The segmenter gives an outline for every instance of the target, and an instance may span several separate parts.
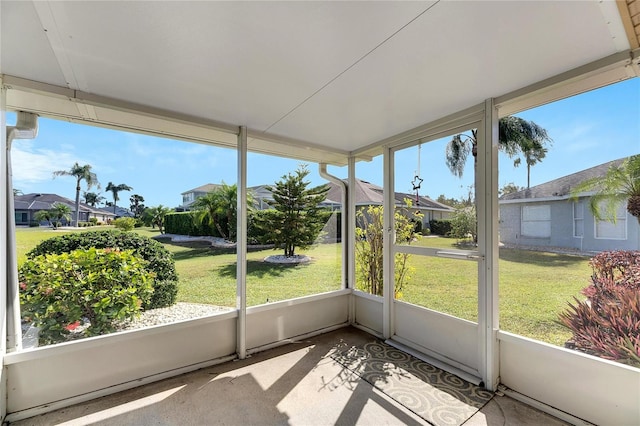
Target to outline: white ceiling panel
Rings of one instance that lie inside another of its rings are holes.
[[[579,16],[582,26],[568,28],[566,24],[576,19],[575,2],[447,2],[440,3],[374,52],[271,130],[300,138],[304,136],[319,143],[356,149],[369,141],[376,141],[479,103],[487,98],[508,92],[600,58],[616,50],[596,2],[586,3]],[[586,43],[582,41],[591,38],[594,42]],[[339,104],[341,109],[331,108]]]
[[[140,120],[139,130],[207,141],[202,123],[223,123],[223,133],[234,134],[234,126],[248,126],[256,147],[262,134],[266,151],[278,153],[277,140],[282,138],[282,154],[293,152],[292,145],[307,144],[316,157],[333,150],[342,160],[345,154],[447,115],[629,48],[620,35],[621,25],[613,7],[603,7],[599,1],[542,1],[309,2],[19,1],[0,1],[1,25],[0,72],[18,81],[31,80],[72,90],[47,102],[46,89],[23,95],[12,92],[10,108],[37,108],[42,115],[61,115],[105,125],[136,128],[135,106],[148,118],[151,110],[180,115],[174,130],[153,120]],[[111,104],[130,106],[113,108],[120,113],[108,113]],[[212,135],[211,144],[228,138]],[[184,126],[192,117],[195,127]]]

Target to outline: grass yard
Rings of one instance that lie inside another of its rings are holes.
[[[592,271],[588,265],[589,257],[514,249],[501,248],[499,256],[499,301],[501,329],[535,339],[562,346],[572,334],[557,321],[558,315],[574,297],[583,298],[580,291],[588,285]],[[416,268],[413,278],[403,289],[402,300],[472,321],[477,321],[477,263],[472,261],[413,256],[410,263]],[[455,240],[443,238],[423,238],[418,244],[427,247],[454,249]]]
[[[574,296],[580,297],[580,290],[587,286],[591,271],[586,257],[501,248],[499,264],[500,290],[500,329],[562,346],[571,334],[557,323],[557,315]],[[275,265],[262,262],[263,257],[281,252],[273,250],[261,250],[247,253],[247,304],[250,306],[340,289],[340,244],[324,244],[298,253],[309,255],[313,260],[312,264],[290,265]],[[473,321],[477,320],[477,262],[418,256],[412,256],[410,261],[415,270],[412,278],[402,290],[402,300]],[[207,243],[192,242],[187,244],[170,243],[161,239],[166,248],[173,253],[180,280],[178,301],[229,306],[235,306],[236,294],[236,257],[235,252],[211,249]],[[43,239],[75,231],[38,228],[20,228],[17,232],[19,264],[24,261],[25,253]],[[455,240],[442,238],[422,238],[419,245],[449,249],[454,248]],[[150,237],[158,235],[157,229],[137,228],[134,232]]]

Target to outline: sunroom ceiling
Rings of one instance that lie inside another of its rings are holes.
[[[5,1],[0,2],[1,22],[1,72],[8,87],[8,108],[28,110],[46,115],[230,146],[239,125],[248,126],[251,150],[341,164],[349,152],[364,152],[365,148],[402,132],[561,73],[630,48],[614,1],[550,1],[272,2]]]

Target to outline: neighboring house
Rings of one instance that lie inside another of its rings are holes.
[[[520,191],[502,196],[499,200],[500,212],[500,241],[506,244],[540,246],[564,247],[585,251],[626,250],[640,250],[640,227],[637,220],[626,211],[626,203],[618,207],[616,222],[596,220],[589,208],[589,193],[581,194],[576,201],[570,200],[570,193],[574,187],[587,179],[604,176],[610,167],[620,165],[624,159],[609,162]]]
[[[406,197],[412,200],[412,211],[420,211],[423,215],[423,226],[428,227],[429,221],[435,219],[447,219],[456,211],[449,206],[437,202],[428,197],[420,196],[417,201],[415,194],[397,193],[395,195],[395,206],[406,206],[405,201]],[[370,205],[383,205],[383,188],[362,180],[356,180],[355,194],[356,200],[356,208],[363,208]],[[261,185],[248,188],[254,200],[254,207],[259,210],[270,209],[269,202],[273,201],[272,193],[267,189],[267,185]],[[215,184],[207,184],[183,193],[183,208],[187,211],[189,205],[198,198],[220,186]],[[336,183],[328,182],[329,189],[326,199],[321,205],[334,209],[340,208],[341,198],[341,189]]]
[[[180,209],[185,211],[190,209],[190,207],[196,199],[204,196],[208,193],[221,186],[222,185],[216,184],[207,183],[207,184],[201,186],[184,192],[182,194],[182,204],[180,207]]]
[[[129,210],[129,209],[117,206],[116,205],[115,213],[114,215],[114,210],[113,206],[105,206],[107,207],[102,207],[98,209],[99,211],[110,214],[112,219],[123,217],[135,217],[134,213]]]
[[[394,196],[396,208],[406,206],[405,200],[410,199],[412,203],[411,212],[420,212],[423,216],[422,223],[424,227],[429,227],[429,221],[449,218],[456,212],[452,207],[445,205],[425,196],[419,196],[416,200],[416,195],[406,193],[396,192]],[[356,209],[361,209],[371,205],[383,205],[383,188],[366,181],[356,179],[354,191],[350,192],[356,195],[355,196]],[[327,194],[327,200],[339,200],[330,202],[338,203],[341,198],[341,190],[339,186],[333,183],[328,183],[330,188]]]
[[[34,215],[41,210],[48,210],[52,208],[54,204],[59,203],[65,204],[71,208],[71,217],[73,218],[75,214],[75,201],[55,194],[49,194],[29,193],[31,194],[18,195],[14,196],[14,203],[15,221],[17,226],[26,225],[35,222]],[[114,217],[113,212],[105,212],[100,209],[92,207],[84,203],[80,203],[80,207],[79,222],[87,222],[91,217],[95,217],[100,222],[106,222]]]

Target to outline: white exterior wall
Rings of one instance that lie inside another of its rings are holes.
[[[500,375],[502,384],[528,397],[595,424],[604,425],[640,425],[640,369],[627,366],[504,332],[499,332],[500,348]]]

